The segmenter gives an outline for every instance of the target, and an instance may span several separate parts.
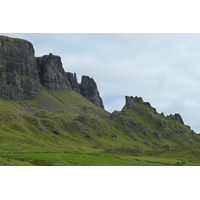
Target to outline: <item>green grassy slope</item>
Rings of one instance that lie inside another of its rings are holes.
[[[193,134],[190,128],[176,121],[157,113],[154,109],[147,106],[141,103],[137,103],[139,110],[135,111],[128,109],[124,109],[120,112],[116,111],[112,114],[96,106],[85,98],[74,91],[56,92],[41,91],[35,99],[24,101],[10,101],[0,98],[0,165],[200,165],[199,153],[200,141],[199,135]]]

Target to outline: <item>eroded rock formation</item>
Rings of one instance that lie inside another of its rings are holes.
[[[71,86],[68,80],[64,70],[62,66],[61,58],[50,53],[49,55],[45,55],[42,57],[40,57],[36,58],[37,62],[37,66],[40,80],[40,82],[45,89],[52,91],[60,91],[71,90]]]
[[[83,75],[81,85],[77,81],[76,75],[69,72],[65,72],[62,65],[61,58],[52,54],[42,56],[36,58],[33,46],[31,43],[25,40],[12,38],[3,36],[0,36],[0,96],[7,99],[20,100],[25,100],[34,98],[40,90],[61,91],[69,90],[73,90],[78,93],[81,94],[89,100],[98,106],[104,108],[102,100],[97,89],[97,85],[93,79]]]
[[[40,83],[37,69],[37,65],[36,60],[34,54],[34,50],[33,45],[29,42],[25,40],[9,38],[9,37],[0,36],[0,96],[7,99],[14,99],[16,100],[21,99],[21,100],[25,99],[29,99],[33,98],[42,87]]]
[[[180,114],[177,113],[173,115],[172,114],[168,116],[166,116],[170,119],[175,120],[184,125],[183,119],[182,118]]]
[[[88,76],[82,76],[82,79],[80,87],[80,91],[81,95],[82,95],[92,102],[96,105],[102,108],[104,108],[103,103],[98,91],[97,86],[94,80]]]
[[[80,93],[80,85],[77,80],[76,73],[72,74],[74,73],[66,72],[66,75],[71,85],[72,90],[73,90],[78,93]]]

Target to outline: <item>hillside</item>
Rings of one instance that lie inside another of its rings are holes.
[[[0,164],[5,165],[104,165],[174,165],[178,163],[189,165],[196,165],[200,162],[198,154],[200,143],[199,135],[193,133],[189,127],[170,117],[166,117],[161,114],[156,113],[155,109],[142,102],[135,102],[136,110],[124,107],[121,111],[115,111],[111,114],[92,103],[84,97],[73,91],[57,92],[41,91],[35,99],[22,101],[0,99],[0,136],[1,140],[0,151]]]
[[[190,129],[190,127],[184,124],[184,121],[179,114],[165,116],[155,110],[149,102],[144,102],[141,97],[125,97],[125,105],[121,111],[114,111],[112,114],[104,110],[103,102],[94,80],[87,76],[83,76],[80,85],[77,81],[76,74],[65,72],[62,66],[61,58],[52,54],[47,55],[38,58],[34,57],[34,50],[32,45],[27,41],[0,36],[0,64],[1,68],[0,79],[1,95],[0,102],[0,165],[123,165],[200,165],[199,151],[200,145],[200,136]]]

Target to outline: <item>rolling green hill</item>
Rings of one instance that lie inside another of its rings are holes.
[[[199,135],[195,134],[191,129],[172,117],[157,113],[156,110],[143,101],[137,101],[138,98],[133,98],[136,109],[124,107],[121,111],[114,111],[112,114],[97,106],[81,95],[73,91],[56,92],[48,91],[40,91],[34,100],[7,100],[0,98],[0,165],[123,165],[200,165],[200,159],[199,155],[200,139]]]

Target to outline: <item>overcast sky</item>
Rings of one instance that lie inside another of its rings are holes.
[[[166,115],[178,113],[181,115],[185,123],[198,133],[200,133],[200,93],[199,89],[200,83],[200,34],[166,33],[145,33],[141,34],[137,33],[109,33],[105,34],[101,33],[87,34],[78,33],[74,34],[70,33],[50,34],[40,33],[42,34],[32,34],[28,33],[24,34],[2,34],[3,35],[26,39],[34,45],[36,57],[51,53],[61,56],[63,66],[66,72],[75,72],[80,83],[82,75],[87,75],[93,78],[96,82],[106,110],[112,112],[115,110],[121,110],[125,104],[125,95],[142,97],[144,101],[150,102],[152,106],[156,108],[159,113],[163,112]]]

